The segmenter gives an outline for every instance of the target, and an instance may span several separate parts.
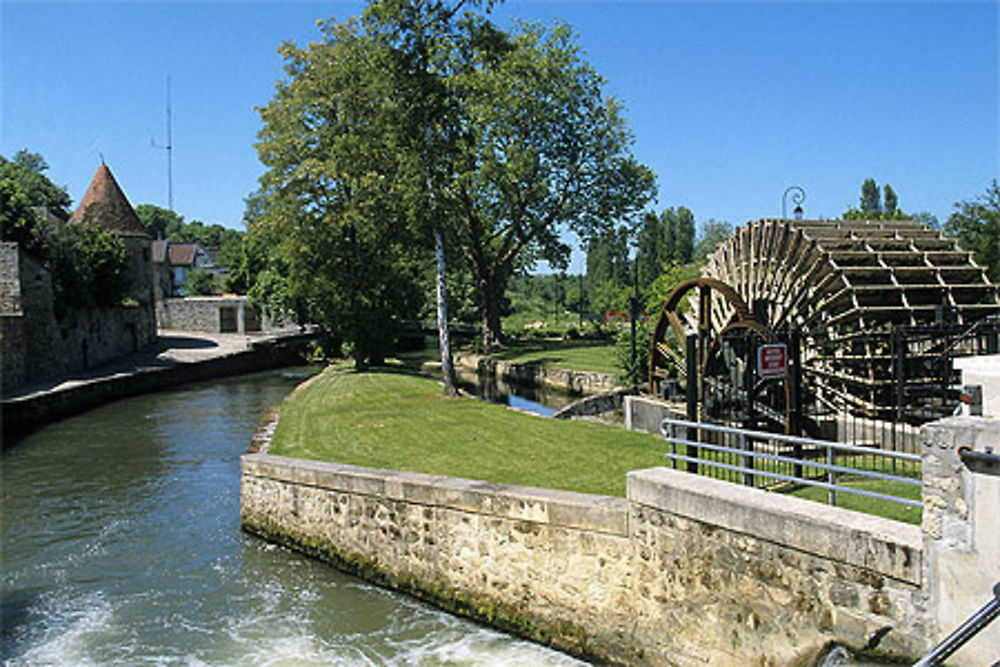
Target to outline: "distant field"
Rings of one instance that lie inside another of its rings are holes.
[[[601,341],[556,341],[539,340],[514,343],[506,350],[490,355],[495,358],[516,363],[540,362],[552,367],[612,374],[617,374],[621,371],[616,362],[614,344]]]
[[[507,349],[489,355],[494,358],[515,363],[541,363],[556,368],[612,374],[617,375],[620,371],[615,358],[615,347],[613,343],[601,341],[577,340],[554,341],[546,340],[531,340],[512,343]],[[440,354],[436,346],[397,354],[398,358],[409,363],[426,362],[440,362]],[[468,351],[469,348],[460,348],[456,347],[454,351]]]

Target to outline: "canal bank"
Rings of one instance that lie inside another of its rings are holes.
[[[0,544],[4,545],[0,573],[0,664],[12,667],[43,665],[410,665],[576,665],[566,656],[456,618],[403,596],[385,591],[299,554],[242,533],[238,520],[239,459],[262,415],[278,404],[316,368],[291,367],[185,385],[116,401],[18,436],[20,443],[0,454]]]
[[[320,557],[344,569],[479,620],[592,659],[633,664],[789,664],[814,657],[831,642],[914,659],[989,599],[998,571],[991,524],[1000,488],[989,471],[964,466],[961,451],[980,451],[1000,434],[998,421],[955,418],[923,429],[925,523],[919,527],[661,468],[631,471],[624,499],[507,485],[514,480],[463,472],[460,479],[445,465],[409,474],[406,462],[339,465],[335,461],[360,464],[333,450],[319,462],[257,454],[243,457],[241,516],[246,530]],[[372,447],[395,450],[390,410],[370,413]],[[978,664],[998,637],[992,630],[969,645],[955,664]],[[542,451],[538,466],[567,465],[567,460]],[[418,409],[404,411],[414,423],[421,423]],[[316,456],[312,436],[303,445]],[[478,436],[479,449],[492,449]]]
[[[86,411],[107,402],[188,383],[281,367],[301,363],[309,344],[314,338],[313,334],[278,334],[257,336],[161,331],[157,344],[153,349],[137,352],[74,375],[18,388],[4,393],[0,407],[5,449],[11,440],[9,436]]]

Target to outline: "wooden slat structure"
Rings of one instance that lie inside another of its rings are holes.
[[[865,414],[879,414],[894,401],[892,333],[894,326],[930,325],[943,320],[966,327],[988,316],[1000,313],[1000,294],[983,267],[976,264],[971,253],[937,231],[911,221],[784,220],[764,219],[740,228],[709,258],[702,275],[732,286],[746,304],[754,319],[774,331],[797,329],[806,333],[802,355],[803,378],[822,401]],[[716,334],[739,317],[731,302],[717,296],[711,304],[711,329]],[[696,331],[703,300],[690,298],[686,329]],[[920,384],[919,363],[906,369],[908,383]],[[940,350],[927,349],[926,356],[940,355]]]

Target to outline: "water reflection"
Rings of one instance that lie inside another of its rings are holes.
[[[577,400],[580,396],[575,396],[546,387],[533,384],[509,382],[487,372],[481,373],[459,373],[458,378],[461,388],[473,395],[485,400],[545,416],[550,416],[563,407]]]

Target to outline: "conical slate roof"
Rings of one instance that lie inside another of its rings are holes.
[[[122,236],[134,236],[149,237],[147,233],[108,167],[102,163],[84,196],[70,220],[71,224],[95,224],[106,230],[113,231]]]

